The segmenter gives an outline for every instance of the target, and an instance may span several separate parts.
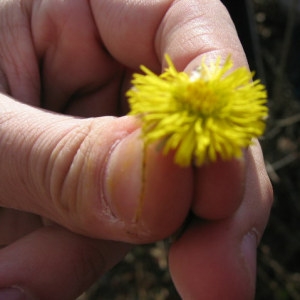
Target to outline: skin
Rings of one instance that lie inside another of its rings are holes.
[[[248,65],[230,17],[220,1],[210,0],[175,1],[167,0],[119,0],[27,1],[7,0],[0,3],[0,196],[0,244],[4,246],[0,251],[0,287],[5,296],[16,291],[7,288],[13,287],[34,299],[73,299],[122,258],[132,245],[158,240],[169,236],[179,229],[190,211],[194,214],[193,220],[172,246],[170,252],[170,268],[174,282],[183,299],[221,299],[253,299],[255,287],[255,266],[256,248],[267,222],[272,201],[272,190],[264,168],[262,155],[258,144],[245,151],[245,158],[198,168],[181,168],[173,164],[172,155],[162,156],[154,146],[148,148],[146,154],[146,178],[142,183],[143,146],[139,136],[139,122],[131,117],[122,117],[127,111],[125,92],[130,86],[131,75],[143,64],[158,73],[165,67],[164,54],[168,53],[179,70],[190,72],[196,68],[204,55],[208,61],[219,55],[225,59],[230,52],[237,67]],[[144,191],[144,202],[139,218],[135,218],[142,187]]]

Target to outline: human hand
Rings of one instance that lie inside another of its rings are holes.
[[[245,187],[242,202],[238,209],[227,218],[215,220],[209,219],[194,219],[181,238],[172,245],[169,261],[171,274],[175,284],[183,299],[196,299],[199,294],[204,299],[255,299],[256,261],[256,250],[261,238],[267,222],[272,201],[272,190],[265,169],[260,148],[257,144],[248,150],[245,156],[246,160],[246,170]],[[223,195],[215,192],[212,204],[207,204],[204,192],[200,192],[203,196],[195,201],[194,213],[198,216],[203,216],[200,203],[205,202],[207,214],[214,211],[214,205],[222,205]],[[221,173],[226,171],[226,167]]]
[[[0,86],[3,93],[0,97],[0,191],[0,205],[18,211],[2,209],[0,221],[2,225],[1,244],[8,245],[0,251],[0,287],[19,286],[38,299],[73,299],[123,256],[132,243],[144,243],[167,237],[180,227],[191,208],[197,216],[214,221],[199,225],[191,225],[171,249],[170,265],[176,284],[184,299],[197,297],[201,285],[195,286],[189,283],[196,273],[203,284],[202,290],[209,294],[216,290],[216,282],[222,291],[224,284],[207,277],[207,268],[190,269],[191,263],[180,264],[177,258],[183,252],[193,254],[201,249],[203,257],[195,257],[195,262],[200,262],[214,245],[206,237],[213,231],[215,237],[212,241],[229,251],[228,260],[224,260],[224,271],[229,268],[243,236],[254,229],[262,233],[270,207],[270,196],[267,191],[268,183],[262,173],[257,174],[252,158],[245,169],[243,161],[232,161],[198,169],[176,167],[170,157],[164,157],[152,147],[148,149],[146,158],[147,168],[146,180],[142,184],[142,143],[139,138],[139,124],[135,119],[128,117],[113,118],[98,116],[126,114],[126,102],[123,95],[130,86],[131,74],[142,64],[159,73],[164,67],[162,62],[165,52],[171,56],[177,68],[189,72],[199,65],[203,53],[208,57],[232,55],[237,67],[247,63],[229,16],[218,1],[169,1],[80,1],[34,1],[20,2],[12,0],[0,4],[1,27]],[[234,292],[243,299],[253,295],[253,269],[245,288]],[[138,222],[133,222],[142,185],[144,184],[144,206]],[[244,192],[244,169],[248,170],[246,183],[247,189],[261,191],[256,197]],[[247,269],[237,268],[232,271],[233,278],[245,278]],[[217,177],[222,178],[215,190],[211,179]],[[229,230],[221,236],[221,224],[227,224]],[[51,220],[50,226],[43,227],[45,218]],[[96,118],[78,119],[67,115]],[[263,165],[257,154],[256,164]],[[249,251],[253,257],[255,250],[253,246]],[[37,109],[32,106],[45,108],[48,112]],[[220,255],[216,251],[216,259],[220,260]],[[212,271],[220,266],[212,265]],[[253,212],[251,203],[257,207]],[[6,224],[18,224],[13,227]]]

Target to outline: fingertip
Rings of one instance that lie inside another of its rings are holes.
[[[192,168],[183,168],[174,163],[174,158],[173,154],[167,155],[163,155],[155,144],[149,147],[146,153],[145,176],[144,198],[143,202],[144,204],[141,211],[141,220],[156,232],[156,236],[155,240],[165,238],[177,231],[181,227],[189,213],[194,191],[194,183],[193,178],[194,174]]]
[[[188,168],[181,168],[173,163],[173,158],[169,156],[165,156],[159,151],[155,145],[144,146],[139,129],[128,136],[117,145],[110,156],[106,169],[104,189],[106,201],[109,203],[116,218],[124,223],[126,231],[131,242],[151,241],[167,237],[180,227],[189,211],[193,191],[192,170]]]
[[[109,205],[112,213],[116,218],[121,220],[126,223],[132,222],[137,208],[139,196],[142,188],[142,183],[143,147],[142,139],[139,138],[140,130],[136,130],[120,141],[114,146],[108,159],[104,176],[103,192],[105,200]]]
[[[197,169],[195,185],[195,197],[192,209],[197,216],[210,220],[223,219],[233,214],[242,202],[245,186],[245,162],[244,157],[240,159],[235,159],[228,161],[223,161],[219,160],[216,162],[205,165]]]

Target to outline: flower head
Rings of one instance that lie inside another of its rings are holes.
[[[220,57],[214,62],[208,65],[202,60],[200,67],[189,76],[187,73],[177,71],[170,58],[166,55],[168,66],[163,74],[157,75],[144,66],[140,69],[146,74],[134,74],[132,82],[134,87],[127,92],[131,110],[130,114],[138,116],[142,122],[142,136],[146,145],[154,142],[159,141],[165,155],[172,150],[175,152],[174,158],[176,163],[181,166],[188,166],[192,164],[199,166],[206,162],[215,161],[219,158],[227,160],[242,156],[242,149],[250,145],[254,137],[258,137],[263,134],[265,127],[265,122],[268,112],[266,105],[267,94],[265,88],[258,80],[252,81],[253,74],[246,68],[239,68],[232,71],[233,63],[229,56],[222,66]]]

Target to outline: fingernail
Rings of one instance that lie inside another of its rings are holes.
[[[143,150],[143,143],[139,136],[141,131],[137,130],[118,143],[112,152],[108,161],[106,170],[104,186],[104,195],[112,212],[117,218],[126,223],[132,223],[134,220],[138,205],[138,200],[141,192],[142,184],[142,172]]]
[[[250,279],[251,279],[255,278],[256,270],[256,262],[257,242],[257,233],[255,229],[253,229],[247,233],[243,238],[241,246],[242,255],[244,259],[246,269],[247,269]]]
[[[0,289],[0,300],[28,300],[33,299],[27,295],[22,289],[15,287],[9,287],[11,288],[6,288]]]

